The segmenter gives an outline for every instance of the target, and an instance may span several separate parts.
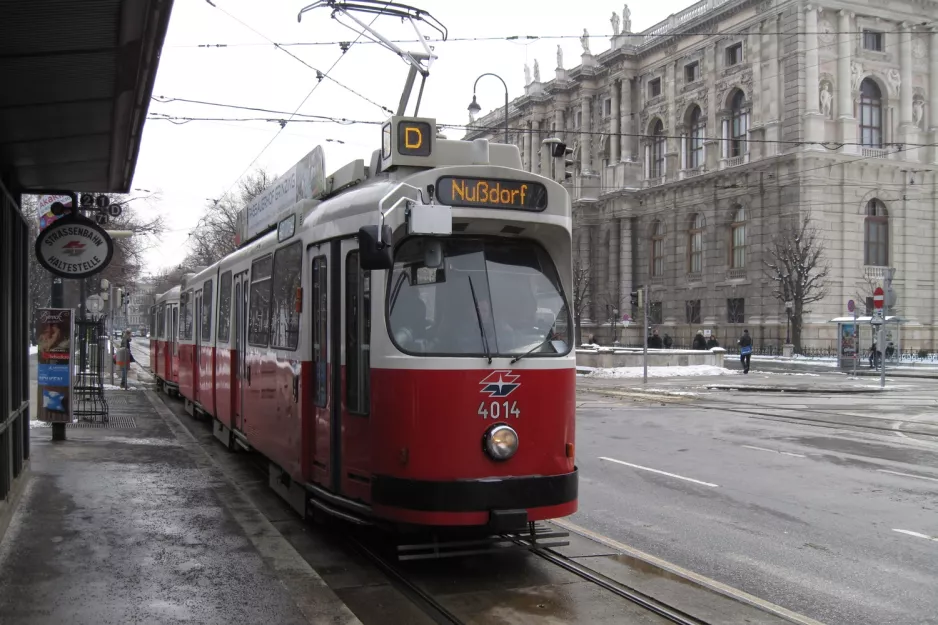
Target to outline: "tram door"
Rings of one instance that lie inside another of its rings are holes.
[[[337,403],[340,412],[338,416],[340,445],[338,454],[341,471],[341,492],[346,496],[368,502],[371,494],[370,431],[370,344],[371,322],[371,272],[361,270],[357,239],[349,239],[341,242],[340,249],[342,283],[341,288],[342,298],[341,332],[334,334],[338,343],[336,351],[341,354],[342,374],[340,378],[341,384],[335,395],[343,400]]]
[[[309,246],[306,257],[311,265],[311,313],[309,317],[311,325],[312,349],[312,381],[309,400],[304,400],[304,406],[309,406],[308,418],[312,421],[313,436],[305,441],[307,457],[312,458],[311,479],[333,490],[332,477],[331,438],[333,423],[333,401],[332,382],[335,374],[331,365],[337,360],[332,350],[333,342],[329,337],[334,333],[331,306],[334,301],[331,290],[333,283],[331,272],[333,265],[331,254],[332,243]]]
[[[168,367],[169,374],[168,379],[172,381],[178,381],[178,364],[179,360],[178,351],[178,332],[179,310],[178,305],[173,304],[171,308],[171,324],[169,340],[171,344],[171,349],[169,350]]]
[[[192,364],[192,389],[193,400],[199,402],[199,387],[201,352],[202,300],[203,294],[202,290],[195,291],[195,300],[194,309],[192,309],[193,329],[193,353],[190,360]]]
[[[233,296],[232,305],[234,340],[234,348],[233,361],[231,365],[233,373],[233,428],[239,431],[244,432],[244,416],[243,412],[245,388],[247,381],[246,353],[248,316],[247,302],[248,290],[248,271],[233,276]]]

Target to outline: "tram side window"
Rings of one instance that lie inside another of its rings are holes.
[[[212,336],[211,331],[212,309],[213,299],[213,280],[207,280],[203,286],[202,294],[201,327],[201,337],[202,341],[210,341]]]
[[[248,343],[255,346],[266,347],[269,343],[269,329],[270,325],[272,256],[268,255],[253,262],[251,272],[251,285],[249,309],[248,338]]]
[[[320,407],[325,407],[327,403],[327,362],[328,336],[327,332],[328,308],[328,271],[327,260],[325,256],[319,256],[313,260],[312,271],[312,304],[313,326],[313,361],[316,378],[315,387],[315,404]]]
[[[161,304],[158,308],[157,313],[157,338],[161,339],[165,339],[165,304]]]
[[[183,340],[191,340],[193,337],[193,317],[194,299],[193,292],[191,289],[185,292],[185,301],[180,303],[181,309],[180,314],[181,324],[179,338]]]
[[[171,326],[169,334],[169,340],[173,345],[173,355],[178,354],[178,343],[177,336],[179,312],[178,306],[171,306]]]
[[[220,279],[220,286],[217,327],[217,341],[227,343],[229,339],[231,304],[232,278],[230,271],[223,274]]]
[[[370,272],[360,270],[359,251],[352,251],[347,255],[346,264],[346,401],[349,412],[367,414],[369,410],[370,380]]]
[[[296,350],[298,343],[300,314],[297,310],[296,297],[301,284],[302,254],[301,242],[297,241],[276,251],[274,259],[271,334],[271,346],[279,349]]]

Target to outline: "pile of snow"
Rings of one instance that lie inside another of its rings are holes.
[[[660,378],[673,377],[688,377],[734,375],[742,373],[711,365],[691,365],[687,366],[648,366],[648,377]],[[630,378],[643,378],[643,367],[617,367],[615,368],[597,368],[587,373],[585,377],[607,379]]]

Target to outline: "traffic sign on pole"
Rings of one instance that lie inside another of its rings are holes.
[[[885,298],[883,289],[881,287],[877,287],[874,291],[873,298],[874,303],[874,307],[879,310],[883,308]]]
[[[855,304],[854,300],[850,299],[847,303],[847,308],[848,312],[852,312],[851,313],[855,311]]]

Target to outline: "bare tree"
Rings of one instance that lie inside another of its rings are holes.
[[[592,270],[589,261],[575,256],[573,260],[573,311],[576,323],[577,345],[582,343],[581,321],[584,313],[590,303],[591,297]]]
[[[805,215],[800,221],[783,227],[769,245],[769,260],[765,261],[765,275],[774,283],[773,296],[782,303],[792,301],[791,323],[792,341],[796,351],[801,350],[801,337],[804,315],[811,311],[805,307],[825,297],[827,293],[827,284],[830,268],[823,256],[823,242],[809,215]]]
[[[258,168],[243,178],[238,184],[237,188],[212,201],[204,210],[202,216],[190,235],[190,247],[189,260],[191,265],[211,265],[237,248],[236,240],[239,234],[239,215],[246,206],[276,180],[276,175],[262,168]]]

